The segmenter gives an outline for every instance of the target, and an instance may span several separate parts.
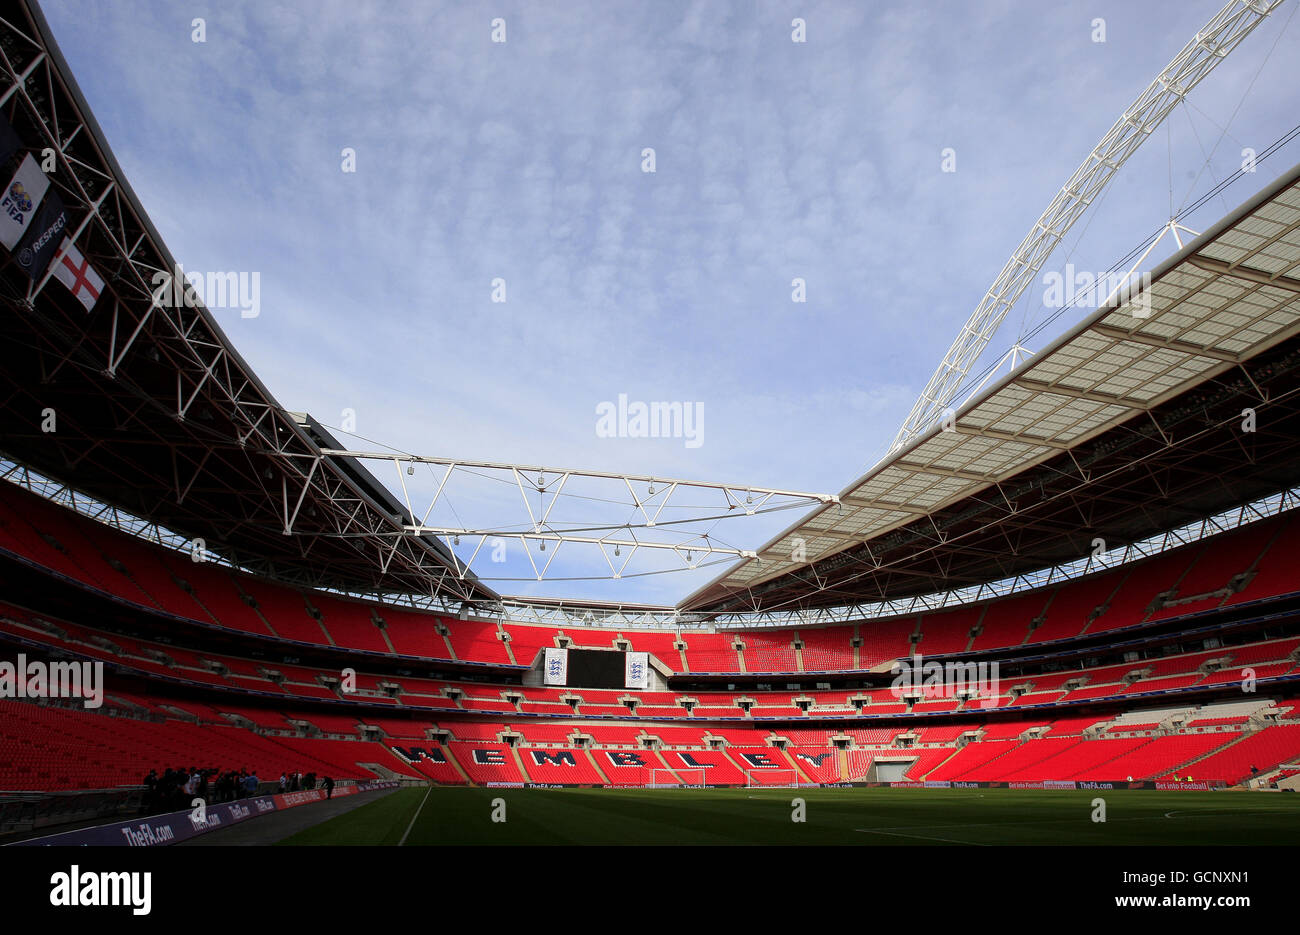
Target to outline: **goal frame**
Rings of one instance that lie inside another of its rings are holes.
[[[772,767],[767,767],[760,769],[744,770],[746,788],[799,788],[808,784],[801,780],[798,771],[792,768]],[[754,777],[759,774],[770,776],[775,774],[789,776],[789,782],[767,782],[755,781]]]
[[[656,768],[651,768],[649,781],[644,788],[702,788],[708,785],[707,778],[707,769],[699,767],[684,767],[676,769]],[[690,782],[686,773],[698,777],[698,782]],[[662,783],[657,778],[661,773],[670,780]]]

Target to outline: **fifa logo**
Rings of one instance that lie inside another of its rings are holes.
[[[22,223],[25,215],[34,209],[34,202],[25,189],[21,182],[14,182],[10,187],[6,196],[0,204],[4,209],[7,215],[15,222]]]
[[[25,190],[21,183],[16,182],[11,187],[9,193],[10,198],[19,211],[23,213],[31,211],[34,206],[32,200]]]

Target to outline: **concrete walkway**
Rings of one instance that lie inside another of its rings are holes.
[[[206,833],[179,843],[173,846],[228,846],[271,845],[301,831],[338,816],[397,791],[401,787],[371,791],[296,807],[247,820],[229,828]]]

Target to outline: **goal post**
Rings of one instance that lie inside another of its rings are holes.
[[[703,768],[679,768],[675,770],[659,768],[654,768],[649,771],[649,780],[646,784],[646,788],[679,788],[703,787],[707,785],[707,770]]]
[[[745,771],[746,788],[771,787],[785,787],[796,788],[803,785],[796,770],[784,768],[764,768]]]

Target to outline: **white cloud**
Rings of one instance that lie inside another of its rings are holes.
[[[261,270],[263,317],[249,321],[218,315],[232,340],[285,406],[334,422],[341,407],[355,407],[366,435],[425,452],[838,490],[878,456],[978,298],[1051,196],[1126,104],[1201,25],[1202,12],[1173,1],[1136,7],[1116,1],[881,6],[828,2],[807,5],[808,43],[790,42],[790,9],[774,2],[539,5],[505,1],[489,15],[477,4],[198,5],[182,14],[162,3],[93,5],[47,0],[51,26],[123,166],[169,246],[187,268]],[[1101,270],[1168,215],[1165,140],[1152,140],[1130,165],[1073,250],[1072,261]],[[1192,98],[1197,108],[1170,121],[1179,201],[1280,29],[1281,22],[1265,24]],[[706,445],[692,452],[669,440],[596,439],[593,406],[622,392],[635,398],[703,401],[708,417]],[[1241,144],[1262,148],[1294,122],[1282,65],[1300,56],[1295,30],[1283,39],[1198,189],[1236,165]],[[702,582],[664,578],[557,589],[636,599],[674,599]],[[191,17],[207,17],[208,43],[189,42]],[[510,41],[493,45],[488,21],[505,16]],[[958,173],[939,172],[942,147],[957,149]],[[342,147],[357,149],[357,174],[339,171]],[[1089,23],[1107,17],[1108,43],[1091,43]],[[1026,312],[1017,307],[997,343],[1005,347]],[[490,302],[492,278],[507,280],[509,302]],[[655,147],[658,172],[641,173],[641,150]],[[792,278],[807,281],[808,302],[790,302]],[[768,531],[747,527],[732,537],[757,546]],[[1294,148],[1260,173],[1259,183],[1296,158]],[[1227,205],[1216,201],[1192,226],[1206,227]]]

